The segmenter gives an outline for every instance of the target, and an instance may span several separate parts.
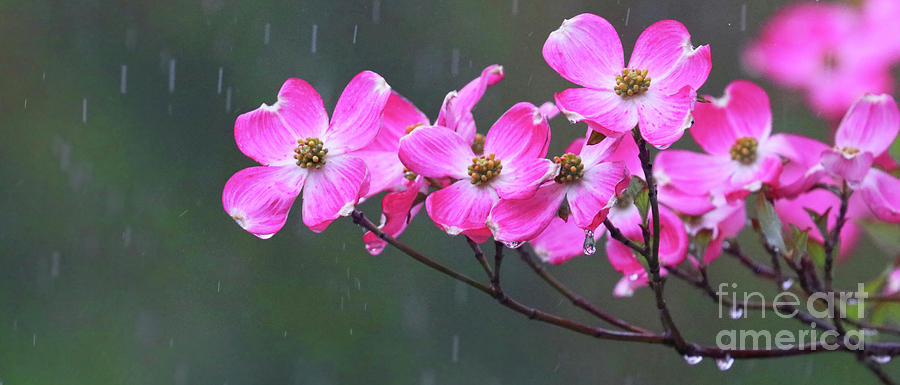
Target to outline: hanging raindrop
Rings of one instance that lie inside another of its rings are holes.
[[[744,312],[743,308],[738,306],[732,308],[729,315],[731,319],[738,319],[742,317]]]
[[[515,241],[511,241],[509,242],[503,242],[503,243],[507,248],[514,249],[521,247],[524,243],[525,242]]]
[[[699,356],[684,355],[684,358],[688,365],[695,365],[701,362],[703,358],[704,357],[697,355]]]
[[[593,255],[596,251],[595,243],[594,234],[592,230],[585,230],[585,239],[583,245],[583,251],[585,255]]]
[[[788,278],[783,281],[782,280],[781,286],[782,290],[788,290],[793,284],[793,279],[789,278]]]
[[[717,366],[720,371],[725,371],[729,370],[732,366],[734,362],[734,359],[727,355],[723,358],[717,359],[716,362]]]

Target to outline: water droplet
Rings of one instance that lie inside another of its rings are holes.
[[[703,358],[702,356],[696,356],[684,355],[684,358],[688,365],[695,365],[701,362]]]
[[[724,358],[716,359],[716,363],[719,370],[721,371],[725,371],[729,370],[732,366],[734,362],[733,358],[727,355]]]
[[[122,94],[126,94],[127,88],[127,65],[121,65],[120,84],[120,93]]]
[[[782,280],[781,286],[782,290],[788,290],[793,284],[793,279],[789,278],[788,278],[783,281]]]
[[[356,44],[357,38],[358,29],[358,25],[354,25],[353,36],[352,44]]]
[[[858,302],[859,301],[855,298],[848,298],[847,300],[847,304],[850,305],[856,305]]]
[[[741,5],[740,20],[740,30],[742,31],[746,31],[747,19],[747,4],[745,3]]]
[[[877,356],[873,355],[872,358],[876,363],[882,364],[886,364],[890,362],[891,360],[891,356],[886,355],[882,356]]]
[[[628,276],[629,281],[630,280],[633,281],[638,279],[639,275],[638,273],[635,273]]]
[[[451,54],[450,72],[452,76],[457,76],[459,72],[460,50],[457,48],[453,48]]]
[[[865,336],[874,336],[879,334],[878,330],[872,329],[868,329],[864,328],[862,330]]]
[[[218,72],[217,92],[217,94],[221,94],[222,92],[223,69],[223,67],[219,67]]]
[[[458,362],[459,348],[459,335],[454,335],[452,340],[452,344],[451,357],[452,362]]]
[[[169,70],[168,89],[169,93],[173,93],[175,88],[175,74],[176,60],[173,58],[169,60]]]
[[[519,11],[519,1],[517,0],[512,0],[512,14],[513,16],[518,15]]]
[[[722,247],[726,249],[731,248],[731,246],[730,242],[726,241],[725,240],[722,244]]]
[[[85,123],[86,123],[87,117],[87,98],[83,98],[82,105],[82,122]]]
[[[270,23],[266,23],[264,29],[264,45],[268,45],[269,43],[270,38],[270,34],[271,24]]]
[[[585,255],[593,255],[596,251],[595,243],[594,234],[592,230],[585,230],[585,237],[583,245],[583,251]]]
[[[730,318],[733,319],[738,319],[742,317],[744,313],[744,311],[742,307],[736,307],[732,308],[729,314]]]
[[[508,242],[504,241],[503,244],[508,248],[515,249],[521,247],[523,244],[523,242],[517,241],[512,241]]]
[[[380,0],[373,0],[372,9],[372,22],[376,24],[380,22],[381,14],[381,4]]]
[[[625,26],[628,26],[630,17],[631,8],[630,7],[628,8],[627,9],[625,18],[624,23]]]
[[[318,25],[313,23],[312,27],[311,48],[311,53],[316,53],[317,47],[317,39]]]

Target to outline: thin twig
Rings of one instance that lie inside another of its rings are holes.
[[[494,273],[483,252],[478,244],[468,237],[465,237],[466,241],[469,246],[473,251],[476,259],[482,267],[487,275],[489,280],[493,280]]]
[[[633,250],[641,255],[645,255],[649,253],[646,243],[643,247],[636,244],[630,239],[623,234],[608,218],[603,221],[604,226],[608,229],[610,237],[620,242]]]
[[[545,268],[536,262],[530,252],[522,249],[518,249],[521,259],[539,276],[552,287],[572,302],[576,306],[583,309],[601,319],[611,324],[626,330],[638,333],[647,334],[653,334],[649,330],[633,325],[626,321],[620,319],[596,307],[579,295],[569,289],[548,272]]]

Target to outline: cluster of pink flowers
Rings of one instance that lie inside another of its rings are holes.
[[[868,93],[854,100],[837,129],[833,146],[791,134],[772,134],[773,123],[768,94],[756,84],[741,79],[728,85],[721,97],[696,94],[711,71],[710,46],[693,47],[687,28],[677,21],[660,21],[648,27],[638,38],[627,66],[618,34],[608,21],[590,13],[570,18],[549,35],[543,49],[544,60],[562,77],[581,86],[556,93],[554,102],[539,107],[526,102],[517,103],[504,112],[483,136],[478,134],[471,111],[489,87],[504,79],[504,68],[493,64],[460,90],[447,93],[437,119],[431,122],[414,104],[390,88],[382,77],[366,70],[352,79],[338,100],[330,122],[317,91],[300,79],[289,79],[283,86],[276,102],[239,116],[234,128],[239,150],[262,165],[239,171],[226,183],[222,199],[225,210],[244,230],[265,239],[281,230],[296,196],[303,191],[302,222],[317,233],[339,217],[349,215],[360,201],[383,193],[381,231],[398,238],[423,205],[431,220],[449,235],[461,234],[479,243],[492,238],[514,248],[529,242],[545,262],[556,264],[595,250],[595,242],[610,233],[604,221],[638,244],[655,221],[659,221],[659,261],[663,268],[685,262],[709,264],[719,257],[726,239],[736,236],[746,225],[745,198],[758,193],[770,200],[786,231],[808,231],[811,242],[825,242],[809,211],[828,216],[828,229],[835,224],[841,200],[832,190],[851,191],[846,225],[841,232],[840,255],[846,255],[861,232],[856,220],[900,221],[900,180],[889,173],[893,166],[886,151],[900,129],[900,111],[891,95]],[[611,265],[623,275],[613,294],[625,297],[648,281],[646,269],[629,247],[609,236],[604,247]],[[547,121],[558,113],[588,126],[587,134],[570,145],[564,154],[546,158],[552,134]],[[640,209],[636,202],[649,183],[637,154],[643,141],[660,149],[653,163],[653,177],[658,183],[659,219]],[[681,138],[687,129],[703,153],[666,149]],[[370,232],[363,236],[368,252],[380,254],[386,242]],[[702,235],[708,239],[703,248],[689,247]],[[866,87],[877,83],[855,82]],[[764,44],[753,49],[766,51]]]
[[[889,93],[894,89],[890,67],[900,59],[900,25],[896,22],[900,14],[900,2],[893,0],[862,0],[859,5],[837,2],[820,3],[802,2],[785,7],[766,23],[759,37],[746,48],[744,60],[748,69],[766,77],[782,87],[803,92],[810,108],[826,117],[837,119],[860,97],[867,93]]]

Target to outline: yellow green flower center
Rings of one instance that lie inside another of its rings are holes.
[[[404,175],[404,179],[405,178],[410,181],[415,180],[418,175],[407,168],[405,166],[403,171]]]
[[[839,148],[838,150],[844,154],[851,157],[860,153],[862,151],[858,149],[857,148],[848,146],[848,147]]]
[[[622,70],[621,75],[616,75],[616,80],[615,93],[623,97],[627,97],[639,95],[645,92],[649,89],[651,83],[651,79],[648,75],[648,69],[626,69],[628,68]]]
[[[736,140],[735,144],[730,149],[730,154],[732,159],[746,165],[752,164],[756,161],[758,141],[754,138],[748,137],[743,137]]]
[[[476,134],[473,142],[472,147],[473,152],[477,155],[482,154],[484,150],[485,138],[485,136],[481,134]]]
[[[472,164],[468,169],[468,174],[471,178],[471,183],[473,184],[480,185],[488,182],[498,176],[502,170],[501,160],[495,158],[495,154],[492,154],[485,156],[476,157],[472,159]]]
[[[572,153],[566,153],[566,154],[554,157],[553,161],[561,166],[558,174],[554,179],[554,181],[561,184],[565,183],[569,183],[580,180],[584,175],[584,166],[579,156]]]
[[[323,148],[323,143],[320,139],[311,137],[304,139],[298,139],[298,146],[294,149],[295,154],[293,157],[297,160],[296,164],[303,168],[320,168],[326,163],[325,159],[329,149]]]

